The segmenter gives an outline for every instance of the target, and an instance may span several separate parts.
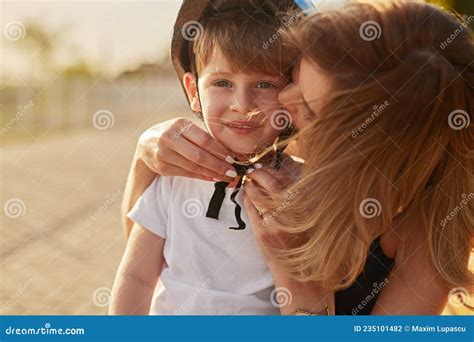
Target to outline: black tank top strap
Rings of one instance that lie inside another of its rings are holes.
[[[381,236],[378,236],[373,242],[371,245],[369,254],[373,253],[372,254],[388,264],[394,261],[395,260],[385,255],[384,253],[380,242]]]
[[[365,266],[363,270],[352,285],[346,289],[335,293],[335,307],[337,315],[370,315],[374,305],[383,288],[388,284],[388,276],[395,261],[384,254],[380,242],[380,236],[373,241],[370,247]]]

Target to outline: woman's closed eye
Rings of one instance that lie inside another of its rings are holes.
[[[306,98],[302,97],[303,110],[304,114],[304,120],[308,121],[312,121],[316,116],[316,114],[310,107],[308,103],[305,99]]]

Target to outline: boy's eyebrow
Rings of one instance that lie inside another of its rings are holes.
[[[223,70],[220,69],[218,65],[213,72],[212,72],[208,74],[212,76],[217,75],[226,75],[224,76],[234,75],[232,74],[234,73]]]

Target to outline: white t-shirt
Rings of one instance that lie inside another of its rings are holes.
[[[171,177],[160,176],[154,180],[139,199],[128,215],[130,219],[157,235],[165,239],[164,250],[165,265],[161,273],[159,282],[155,290],[149,314],[170,315],[182,314],[187,315],[280,315],[278,307],[272,305],[270,298],[274,288],[272,276],[261,252],[253,236],[249,220],[242,203],[244,188],[240,189],[236,199],[242,208],[242,220],[247,224],[244,230],[233,230],[228,228],[238,226],[234,213],[235,205],[229,198],[234,188],[226,188],[226,195],[221,208],[218,220],[206,217],[207,208],[214,191],[214,183],[182,177]]]

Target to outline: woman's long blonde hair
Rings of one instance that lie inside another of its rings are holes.
[[[300,238],[292,247],[273,251],[299,281],[319,281],[328,289],[337,290],[350,286],[363,269],[371,242],[387,230],[393,229],[395,217],[402,213],[418,215],[423,225],[408,228],[422,230],[427,239],[426,249],[434,267],[448,286],[472,287],[474,277],[468,268],[474,233],[474,162],[474,132],[471,119],[474,108],[474,46],[471,33],[460,17],[450,14],[424,2],[412,1],[387,1],[374,3],[353,3],[340,10],[314,14],[303,19],[287,36],[289,42],[300,50],[303,57],[327,71],[333,81],[333,90],[323,110],[311,124],[300,132],[298,140],[307,152],[301,177],[275,204],[286,204],[276,217],[288,233]],[[410,239],[410,231],[401,236],[401,247],[406,247]],[[288,200],[289,193],[294,195]]]

